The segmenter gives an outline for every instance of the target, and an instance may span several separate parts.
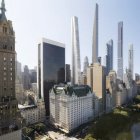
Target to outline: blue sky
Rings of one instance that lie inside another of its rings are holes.
[[[134,44],[134,72],[140,73],[140,68],[139,64],[140,56],[140,7],[140,0],[5,0],[7,12],[6,14],[8,19],[12,20],[14,28],[16,35],[16,44],[17,58],[23,65],[27,64],[31,68],[37,65],[37,45],[40,40],[43,37],[58,41],[66,44],[66,63],[71,64],[71,17],[76,15],[79,19],[79,23],[80,43],[81,63],[83,67],[83,61],[85,56],[89,56],[88,57],[91,64],[92,37],[93,27],[93,23],[95,7],[95,3],[99,3],[99,54],[102,58],[106,53],[106,44],[108,40],[113,39],[114,43],[114,68],[116,71],[117,57],[117,37],[118,35],[117,30],[117,25],[119,21],[124,21],[124,68],[126,68],[128,64],[128,45],[132,43]]]

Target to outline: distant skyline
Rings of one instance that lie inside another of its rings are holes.
[[[93,24],[94,20],[95,4],[98,3],[99,7],[99,37],[98,35],[99,43],[99,56],[104,57],[106,52],[106,43],[109,39],[113,39],[114,45],[114,68],[117,72],[117,50],[118,22],[123,20],[124,36],[123,43],[124,49],[124,71],[128,64],[128,54],[129,44],[133,44],[134,54],[134,73],[140,73],[139,63],[140,55],[139,57],[140,47],[140,17],[139,15],[140,11],[139,4],[140,6],[140,1],[138,0],[133,1],[129,0],[112,0],[114,1],[106,0],[107,1],[101,0],[87,0],[89,1],[81,0],[45,0],[5,0],[7,13],[6,14],[7,18],[13,21],[14,28],[16,37],[16,44],[17,58],[22,64],[22,66],[27,64],[31,68],[37,65],[37,45],[43,36],[44,37],[49,39],[58,41],[66,44],[66,63],[71,64],[71,16],[77,16],[79,20],[79,36],[80,40],[81,66],[83,68],[84,57],[88,55],[89,61],[91,64],[92,52],[92,44]]]

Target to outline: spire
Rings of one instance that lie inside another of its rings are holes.
[[[0,7],[1,11],[1,20],[7,20],[5,14],[6,11],[5,6],[5,2],[6,1],[2,0],[1,5],[1,9]]]
[[[6,1],[2,0],[1,6],[1,10],[2,14],[5,14],[6,9],[5,8],[5,2]]]

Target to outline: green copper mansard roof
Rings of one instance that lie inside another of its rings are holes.
[[[6,9],[5,8],[5,4],[4,0],[2,0],[1,4],[1,8],[0,9],[1,9],[0,20],[1,21],[7,21],[6,14],[5,16]]]
[[[72,86],[65,85],[61,86],[57,85],[59,86],[54,86],[51,91],[54,90],[52,91],[56,94],[62,94],[63,92],[67,95],[72,96],[74,94],[78,97],[86,96],[89,92],[92,93],[91,89],[88,85],[84,85]]]

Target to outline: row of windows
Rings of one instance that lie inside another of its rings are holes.
[[[5,56],[3,60],[6,61],[7,60]],[[10,58],[10,61],[13,61],[13,58]]]
[[[8,90],[6,89],[8,88],[4,87],[4,91]],[[13,88],[9,88],[12,90],[13,90]]]
[[[7,47],[7,45],[3,45],[3,49],[13,50],[13,49],[12,45],[11,47]]]
[[[2,79],[5,81],[8,79],[5,77]],[[10,80],[12,81],[13,79],[11,76]]]
[[[3,68],[5,72],[7,69],[6,67]],[[10,71],[14,70],[12,69],[14,68],[10,68]]]
[[[5,72],[2,74],[5,76],[8,74]],[[10,73],[11,77],[13,74],[14,73]]]

